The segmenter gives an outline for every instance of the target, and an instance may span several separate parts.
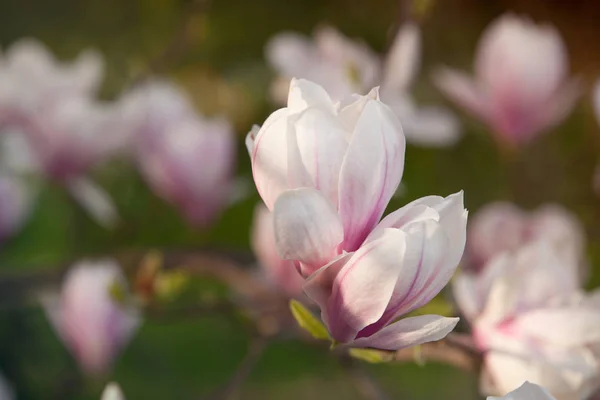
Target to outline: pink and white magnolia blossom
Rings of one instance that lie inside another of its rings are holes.
[[[300,34],[289,32],[279,33],[266,44],[266,58],[279,75],[272,87],[272,93],[275,100],[280,103],[285,103],[289,89],[289,83],[292,78],[301,78],[310,80],[324,87],[334,100],[341,100],[355,93],[361,93],[365,88],[369,89],[375,85],[378,78],[380,68],[378,58],[364,43],[353,41],[331,27],[326,26],[316,29],[313,40]]]
[[[108,383],[103,392],[100,400],[125,400],[124,394],[123,393],[119,385],[113,382],[109,383],[109,385]]]
[[[546,204],[531,212],[526,212],[512,203],[498,201],[486,205],[477,212],[469,224],[467,245],[465,253],[463,269],[470,272],[478,272],[496,255],[505,251],[514,251],[527,243],[541,240],[548,241],[560,258],[564,260],[564,265],[578,268],[583,279],[587,276],[587,263],[585,259],[585,252],[586,238],[584,228],[576,215],[558,204]]]
[[[270,280],[279,288],[290,297],[299,297],[302,293],[302,288],[304,281],[291,260],[285,260],[280,257],[276,247],[274,232],[273,214],[262,204],[255,207],[251,238],[252,248],[260,266]]]
[[[419,199],[386,216],[369,235],[356,251],[344,252],[308,277],[304,287],[305,293],[321,308],[321,317],[333,340],[354,347],[367,347],[392,350],[441,339],[451,331],[459,320],[435,315],[425,315],[400,319],[404,315],[425,305],[442,290],[452,276],[461,258],[465,243],[467,213],[463,206],[462,192],[445,198],[432,196]],[[314,188],[302,188],[285,192],[277,202],[275,209],[275,228],[280,252],[290,258],[307,262],[312,254],[324,253],[324,243],[336,243],[328,238],[322,241],[338,218],[332,206],[313,206],[326,201]]]
[[[302,80],[292,80],[287,108],[272,113],[261,129],[254,129],[247,138],[256,186],[266,205],[272,209],[276,248],[283,259],[293,260],[307,281],[303,290],[321,309],[322,318],[333,340],[350,346],[394,349],[440,339],[453,329],[459,319],[430,315],[397,320],[403,315],[426,304],[446,285],[462,256],[466,235],[466,211],[463,206],[462,192],[445,198],[431,196],[415,201],[379,221],[402,176],[405,145],[401,127],[394,113],[378,99],[377,91],[355,97],[353,102],[343,107],[335,105],[321,86]]]
[[[120,151],[127,141],[127,131],[120,108],[117,104],[99,102],[93,98],[102,78],[103,64],[100,55],[94,51],[85,51],[71,64],[61,63],[55,60],[47,49],[40,43],[31,39],[25,39],[13,45],[0,61],[0,131],[5,142],[5,136],[20,137],[19,141],[27,147],[21,146],[19,155],[26,153],[27,170],[21,172],[38,174],[64,185],[91,215],[103,225],[113,226],[117,218],[113,204],[105,192],[85,176],[89,169]],[[24,163],[18,159],[21,168]]]
[[[460,124],[456,117],[446,109],[436,106],[417,107],[409,91],[420,69],[421,47],[421,33],[417,24],[410,22],[402,26],[398,32],[385,58],[383,65],[380,91],[382,100],[395,112],[401,121],[404,133],[408,142],[417,145],[431,147],[443,147],[455,144],[461,135]]]
[[[142,175],[157,194],[178,207],[190,222],[197,225],[205,225],[213,221],[227,204],[233,188],[233,176],[235,165],[235,139],[231,125],[224,119],[207,119],[196,112],[187,96],[175,85],[162,81],[153,81],[135,89],[124,98],[129,117],[134,127],[134,146],[135,156]]]
[[[261,128],[249,133],[246,142],[251,157],[253,176],[258,191],[267,207],[272,211],[278,196],[290,189],[308,187],[316,188],[323,198],[313,207],[333,207],[338,222],[321,221],[331,232],[331,237],[321,239],[323,246],[327,248],[326,254],[315,255],[303,269],[303,274],[309,274],[324,265],[342,251],[354,251],[359,247],[378,222],[401,179],[403,173],[405,142],[399,121],[392,111],[380,101],[376,89],[366,96],[356,96],[352,102],[342,107],[334,103],[322,87],[305,80],[292,80],[287,107],[278,110],[269,116]]]
[[[85,372],[92,375],[106,373],[120,351],[130,340],[140,323],[140,314],[129,298],[125,279],[118,265],[113,260],[102,260],[97,262],[83,261],[73,266],[67,273],[59,296],[43,298],[43,302],[49,319],[59,336]]]
[[[580,92],[577,82],[568,78],[568,58],[567,51],[558,31],[550,25],[538,25],[527,19],[508,14],[493,21],[483,34],[478,45],[474,69],[475,77],[471,78],[461,72],[446,68],[441,69],[435,74],[434,79],[441,90],[451,99],[464,108],[491,128],[499,143],[512,147],[522,145],[534,139],[539,133],[556,125],[566,118],[579,96]]]
[[[587,294],[580,291],[574,268],[563,265],[564,261],[547,242],[536,242],[528,244],[515,253],[502,253],[493,258],[480,275],[467,277],[461,276],[457,277],[454,290],[459,307],[465,316],[470,320],[475,344],[484,355],[484,370],[482,374],[481,387],[486,394],[503,395],[521,384],[526,380],[543,386],[559,400],[576,400],[588,398],[599,386],[600,368],[598,349],[600,345],[600,322],[599,293]],[[488,293],[483,303],[476,294]]]
[[[487,400],[556,400],[549,392],[542,387],[538,385],[528,382],[524,382],[521,386],[509,393],[503,397],[493,397],[491,396],[487,397]]]

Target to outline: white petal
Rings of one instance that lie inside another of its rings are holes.
[[[441,68],[434,73],[433,80],[440,91],[450,99],[479,119],[485,122],[491,117],[491,104],[472,79],[463,73],[447,68]]]
[[[288,159],[287,154],[287,126],[288,110],[284,108],[276,111],[269,116],[258,132],[255,134],[253,142],[250,140],[253,144],[253,152],[251,156],[253,175],[256,186],[259,193],[268,208],[272,211],[275,202],[277,198],[283,191],[288,189],[287,176]],[[253,130],[250,135],[254,135]]]
[[[503,397],[487,397],[487,400],[556,400],[550,394],[550,393],[540,386],[535,384],[530,383],[526,381],[520,387],[509,393]]]
[[[310,107],[317,107],[333,114],[335,110],[333,103],[331,99],[323,87],[306,79],[291,79],[287,105],[290,115],[299,113]]]
[[[341,166],[348,145],[343,128],[334,116],[317,108],[310,108],[300,114],[297,118],[291,117],[293,121],[288,128],[288,176],[290,187],[314,187],[323,193],[334,206],[338,203],[338,185]]]
[[[284,192],[276,201],[273,213],[276,244],[280,255],[284,259],[297,260],[320,268],[336,256],[338,246],[343,239],[343,229],[335,209],[321,193],[313,189],[301,188]]]
[[[345,250],[352,251],[359,247],[362,242],[376,225],[399,184],[402,176],[404,164],[405,140],[398,119],[388,107],[377,101],[371,100],[366,104],[358,121],[346,155],[342,165],[339,187],[339,212],[344,225],[345,236]]]
[[[113,382],[112,382],[107,385],[102,394],[101,400],[125,400],[125,398],[119,385]]]
[[[400,91],[406,91],[416,76],[420,65],[421,49],[421,37],[419,28],[416,23],[408,22],[400,28],[388,52],[387,58],[384,65],[384,74],[382,86],[389,90]]]
[[[402,319],[386,327],[380,331],[369,337],[357,339],[350,345],[354,347],[369,347],[386,350],[395,350],[442,339],[452,331],[458,322],[460,318],[449,318],[436,315],[423,315]]]
[[[335,279],[328,309],[331,320],[330,330],[333,336],[344,342],[349,339],[350,332],[347,327],[351,328],[356,332],[377,321],[381,318],[387,307],[402,268],[406,252],[406,234],[399,230],[388,229],[379,239],[369,242],[360,248],[345,265]]]
[[[67,185],[70,193],[91,216],[97,222],[106,228],[113,228],[118,222],[119,218],[114,204],[108,194],[101,188],[90,180],[83,178],[79,178],[68,181]]]
[[[515,323],[515,328],[537,339],[563,346],[577,346],[600,343],[600,310],[596,310],[572,307],[572,308],[547,309],[537,310],[519,316]]]

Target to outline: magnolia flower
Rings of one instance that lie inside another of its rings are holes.
[[[407,140],[413,144],[424,146],[448,146],[454,144],[460,137],[459,123],[455,116],[446,110],[439,107],[417,107],[410,95],[409,90],[419,71],[421,47],[421,33],[416,23],[407,23],[399,31],[388,53],[383,66],[381,86],[381,98],[396,113],[400,120]]]
[[[543,387],[528,382],[524,382],[521,386],[509,393],[503,397],[487,397],[487,400],[557,400],[549,394]]]
[[[279,255],[276,246],[274,234],[273,217],[272,213],[263,205],[259,205],[255,208],[251,239],[251,243],[253,251],[257,258],[260,266],[271,281],[284,292],[291,297],[297,297],[302,294],[302,286],[304,282],[294,265],[293,261],[287,260],[283,260]]]
[[[372,91],[369,95],[356,97],[352,103],[340,108],[335,105],[322,87],[306,80],[292,80],[287,107],[276,111],[266,120],[263,126],[250,132],[246,140],[251,159],[254,179],[259,193],[268,208],[272,211],[278,197],[288,189],[311,187],[317,189],[322,197],[310,207],[319,207],[327,210],[331,207],[336,217],[335,221],[305,221],[322,224],[328,227],[330,236],[312,240],[321,242],[324,250],[322,254],[313,254],[309,264],[305,264],[303,274],[310,273],[324,265],[340,252],[357,250],[379,220],[399,183],[403,172],[405,141],[398,119],[388,107],[379,101],[377,91]]]
[[[83,52],[73,64],[58,63],[41,43],[28,39],[19,42],[9,49],[0,63],[0,130],[3,142],[8,140],[13,144],[15,137],[19,138],[19,156],[10,156],[11,161],[17,163],[21,173],[38,174],[64,185],[79,202],[103,225],[112,226],[116,221],[116,210],[105,192],[84,176],[88,170],[118,152],[126,142],[127,131],[119,105],[97,102],[93,97],[102,77],[102,60],[96,52],[91,51]]]
[[[344,253],[308,277],[304,291],[320,307],[322,319],[334,341],[354,347],[369,347],[391,350],[441,339],[453,329],[459,319],[428,315],[398,319],[402,316],[426,304],[441,291],[453,274],[461,257],[465,245],[467,212],[463,207],[462,192],[445,198],[430,196],[417,200],[385,217],[356,251]],[[275,209],[275,228],[280,252],[290,258],[305,261],[307,256],[322,252],[323,243],[330,242],[328,238],[322,240],[337,216],[333,207],[318,207],[310,204],[325,201],[315,189],[303,188],[285,192],[277,202]],[[277,222],[277,218],[288,221],[283,228]]]
[[[586,242],[584,228],[576,216],[564,207],[554,204],[547,204],[530,213],[525,212],[512,203],[506,202],[494,202],[485,206],[477,212],[469,226],[465,262],[466,269],[472,272],[480,271],[486,263],[496,255],[505,251],[514,251],[526,243],[542,240],[548,241],[560,258],[564,260],[564,265],[579,268],[582,278],[586,276],[585,247]]]
[[[482,390],[488,394],[505,394],[527,380],[545,387],[558,399],[584,399],[598,388],[600,372],[597,349],[600,344],[600,323],[599,292],[589,296],[579,291],[577,278],[572,269],[564,265],[562,260],[546,242],[536,242],[525,246],[515,253],[503,253],[493,258],[482,274],[470,282],[459,277],[455,291],[459,307],[471,322],[475,344],[484,353],[484,372],[482,376]],[[482,307],[478,301],[476,293],[488,293]]]
[[[149,83],[136,89],[127,95],[124,101],[134,125],[135,136],[134,141],[136,159],[143,176],[157,194],[180,208],[190,222],[199,225],[206,225],[214,219],[228,202],[233,186],[233,176],[235,160],[235,140],[231,126],[227,121],[219,119],[207,119],[196,113],[188,98],[175,86],[161,81]]]
[[[539,133],[560,123],[570,112],[579,96],[579,88],[575,81],[568,79],[568,55],[559,33],[555,28],[547,25],[539,26],[528,20],[510,14],[501,17],[492,23],[484,33],[478,47],[475,65],[475,78],[471,79],[461,72],[445,68],[440,70],[435,76],[435,80],[440,89],[449,97],[485,123],[493,130],[499,143],[510,146],[522,145],[532,140]]]
[[[113,382],[112,382],[107,385],[102,394],[101,399],[102,400],[125,400],[125,398],[121,389],[119,385]]]
[[[84,261],[77,264],[69,271],[64,281],[60,296],[45,298],[43,303],[50,321],[60,337],[85,372],[91,374],[101,374],[107,371],[118,354],[131,338],[140,323],[139,311],[131,303],[127,292],[125,278],[117,264],[109,259],[95,262]]]
[[[379,62],[376,56],[365,44],[350,40],[331,27],[323,27],[316,30],[313,40],[298,34],[289,32],[279,34],[270,40],[266,47],[266,58],[280,76],[273,86],[273,96],[278,102],[283,103],[287,97],[290,78],[302,78],[310,80],[324,87],[334,100],[340,100],[354,93],[360,93],[363,89],[372,87],[376,82],[379,72]]]

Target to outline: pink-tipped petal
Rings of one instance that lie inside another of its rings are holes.
[[[359,119],[342,165],[339,190],[339,212],[344,225],[345,239],[345,250],[352,251],[357,249],[377,223],[398,186],[402,176],[404,164],[405,141],[399,121],[388,107],[377,101],[369,101],[365,106]]]
[[[489,101],[477,86],[473,80],[464,73],[447,68],[441,68],[433,75],[433,81],[442,93],[474,116],[482,120],[486,121],[490,118],[491,112]]]
[[[385,311],[392,295],[402,268],[402,262],[406,255],[406,234],[402,231],[390,229],[379,238],[362,246],[345,265],[336,278],[333,287],[328,309],[331,321],[330,330],[334,338],[341,341],[347,341],[354,338],[355,333],[379,320]]]
[[[436,315],[423,315],[402,319],[386,327],[369,337],[355,340],[351,345],[354,347],[367,347],[385,350],[394,350],[417,345],[442,339],[452,331],[458,322],[460,318],[449,318]]]

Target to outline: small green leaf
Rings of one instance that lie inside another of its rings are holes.
[[[388,352],[374,349],[358,348],[353,348],[349,350],[350,356],[370,363],[383,363],[391,361],[393,352]]]
[[[294,317],[300,326],[311,334],[314,338],[318,339],[329,340],[330,337],[325,327],[320,320],[315,317],[303,304],[296,300],[291,299],[290,304],[290,309]]]
[[[413,355],[415,362],[418,366],[423,367],[425,366],[425,359],[423,356],[422,352],[421,345],[415,345],[413,349]]]

